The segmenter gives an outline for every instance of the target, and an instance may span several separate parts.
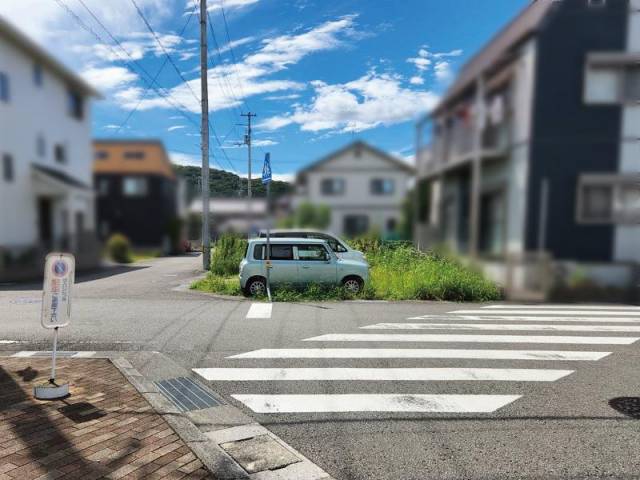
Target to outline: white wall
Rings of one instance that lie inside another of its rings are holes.
[[[351,149],[306,173],[307,178],[306,193],[303,198],[298,198],[298,202],[303,199],[319,205],[324,204],[330,207],[332,212],[330,230],[339,235],[343,233],[343,223],[345,215],[362,214],[369,217],[370,226],[385,233],[387,221],[392,218],[396,220],[398,226],[401,218],[401,206],[407,194],[408,185],[411,175],[407,172],[363,147],[359,156]],[[345,182],[345,191],[343,195],[323,195],[321,191],[321,184],[323,180],[329,178],[342,178]],[[394,180],[394,192],[390,195],[373,195],[370,191],[370,182],[376,178]]]
[[[0,70],[9,76],[10,103],[0,102],[0,154],[7,153],[12,154],[14,166],[14,181],[10,183],[5,182],[0,171],[0,246],[22,246],[32,244],[37,240],[38,232],[37,206],[32,187],[31,164],[36,163],[55,168],[88,185],[92,185],[92,159],[90,119],[91,115],[89,101],[84,102],[84,120],[77,120],[68,114],[66,83],[43,65],[43,86],[37,86],[33,79],[33,60],[13,45],[0,38]],[[93,201],[89,198],[76,196],[67,200],[71,226],[76,211],[84,211],[86,229],[94,229],[94,216]],[[55,162],[53,156],[54,146],[57,142],[66,145],[67,163],[63,165]],[[37,138],[40,133],[44,136],[46,152],[45,157],[38,157]],[[54,225],[61,223],[61,205],[55,211]]]

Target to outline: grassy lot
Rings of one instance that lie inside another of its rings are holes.
[[[352,240],[353,247],[365,252],[367,260],[370,264],[370,278],[363,291],[357,298],[389,300],[437,300],[460,301],[489,301],[501,298],[501,292],[494,283],[486,279],[478,272],[449,257],[434,253],[421,253],[408,244],[399,242],[386,243],[370,238]],[[203,291],[229,295],[242,295],[239,285],[238,274],[238,266],[246,251],[246,241],[234,237],[224,236],[216,243],[212,256],[212,268],[205,279],[194,282],[191,288]],[[302,288],[286,285],[275,287],[272,293],[275,301],[307,301],[342,300],[354,298],[348,294],[341,288],[313,284]]]

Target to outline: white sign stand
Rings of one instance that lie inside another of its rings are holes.
[[[41,323],[44,328],[54,330],[51,376],[47,383],[39,384],[34,387],[34,396],[39,399],[55,399],[64,397],[69,395],[69,387],[68,382],[56,378],[56,359],[59,328],[69,325],[71,318],[71,295],[75,274],[75,259],[72,254],[56,253],[49,253],[46,258],[45,263]]]

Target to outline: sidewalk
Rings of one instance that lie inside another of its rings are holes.
[[[33,385],[47,380],[50,372],[50,358],[0,358],[0,480],[18,479],[131,479],[135,478],[156,479],[191,479],[214,478],[160,415],[156,413],[143,397],[107,359],[58,359],[57,377],[69,380],[71,395],[68,399],[53,401],[37,401],[32,394]]]

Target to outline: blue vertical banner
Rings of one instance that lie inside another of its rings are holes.
[[[270,159],[270,153],[265,153],[265,157],[264,162],[262,173],[262,184],[267,184],[271,182],[272,178],[272,173]]]

